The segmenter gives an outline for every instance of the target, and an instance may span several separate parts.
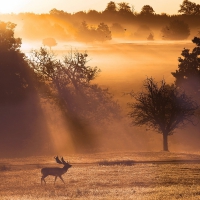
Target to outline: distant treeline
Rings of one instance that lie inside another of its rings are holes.
[[[188,39],[189,36],[193,37],[199,35],[200,5],[191,2],[187,0],[184,0],[177,12],[181,14],[173,15],[169,15],[166,13],[156,14],[153,8],[149,5],[144,5],[140,12],[135,12],[134,7],[125,2],[120,3],[116,3],[112,1],[109,2],[104,10],[100,12],[95,10],[81,11],[74,13],[69,13],[66,11],[53,9],[47,14],[22,13],[16,14],[1,14],[0,17],[2,21],[10,21],[17,24],[16,33],[24,39],[37,40],[41,40],[47,37],[57,39],[55,40],[69,41],[76,40],[74,41],[91,42],[98,41],[103,42],[107,40],[111,40],[113,38],[119,38],[137,40],[155,40],[165,39],[167,40]]]

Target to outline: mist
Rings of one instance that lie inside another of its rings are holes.
[[[108,121],[103,128],[99,125],[88,122],[84,124],[73,122],[71,118],[66,119],[59,110],[59,109],[48,104],[43,106],[43,109],[48,126],[50,139],[54,150],[57,154],[72,153],[83,153],[107,151],[160,151],[162,148],[162,134],[157,133],[145,128],[133,127],[130,120],[127,116],[128,110],[127,103],[133,100],[125,94],[133,90],[137,92],[141,90],[143,82],[147,77],[152,77],[159,81],[164,78],[168,84],[174,83],[174,77],[170,74],[177,69],[178,59],[183,48],[193,48],[194,46],[191,41],[147,41],[128,41],[116,40],[109,43],[102,44],[66,43],[59,43],[53,50],[57,58],[61,59],[73,49],[80,52],[86,52],[89,56],[87,65],[92,67],[96,66],[100,68],[101,72],[92,83],[97,84],[103,88],[108,88],[113,95],[114,99],[119,103],[122,109],[123,120]],[[198,151],[198,146],[197,142],[199,138],[197,127],[193,127],[195,133],[191,136],[188,131],[191,127],[178,131],[173,135],[169,137],[169,146],[172,151]],[[31,44],[37,49],[40,48],[40,43]],[[29,56],[29,50],[25,48],[24,50]]]
[[[126,114],[130,111],[126,103],[133,101],[127,94],[132,91],[137,92],[142,90],[143,81],[148,77],[152,77],[158,82],[164,79],[168,84],[172,84],[175,80],[171,73],[175,71],[178,67],[178,58],[184,48],[193,49],[194,45],[191,40],[193,37],[198,35],[198,17],[186,17],[182,15],[172,16],[165,14],[158,15],[154,14],[147,16],[140,13],[136,14],[127,13],[122,17],[120,13],[114,14],[107,10],[100,12],[90,10],[86,12],[81,11],[76,13],[71,14],[61,10],[52,9],[48,14],[23,13],[15,14],[1,14],[1,20],[6,21],[10,21],[16,24],[15,33],[15,37],[22,38],[21,51],[30,59],[32,50],[39,50],[42,46],[55,55],[55,59],[63,61],[64,57],[70,53],[78,52],[88,54],[86,65],[93,67],[98,67],[101,71],[95,79],[91,80],[91,84],[95,84],[102,89],[107,89],[111,95],[114,102],[119,105],[121,111],[120,115],[116,114],[111,121],[107,119],[103,111],[99,112],[102,116],[103,126],[98,120],[94,120],[95,116],[87,116],[87,119],[81,119],[72,112],[70,112],[70,105],[66,112],[60,104],[62,94],[57,92],[58,97],[54,103],[51,99],[44,98],[36,93],[39,91],[34,91],[25,101],[10,107],[4,106],[1,107],[2,115],[2,131],[5,136],[5,144],[3,141],[0,150],[7,153],[0,153],[0,156],[13,156],[44,155],[75,153],[86,153],[108,151],[160,151],[162,148],[162,135],[150,130],[145,127],[137,127],[131,126],[131,121]],[[192,128],[194,134],[190,134],[190,126],[182,130],[178,130],[174,135],[169,136],[169,146],[172,151],[198,151],[198,126]],[[85,102],[81,98],[76,101],[86,110],[87,106],[83,107]],[[55,42],[52,44],[44,43],[45,39],[50,39]],[[95,104],[102,104],[101,100],[97,100]],[[79,107],[77,107],[75,112],[79,113]],[[174,22],[176,26],[174,29]]]

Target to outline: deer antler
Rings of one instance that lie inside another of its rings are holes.
[[[69,162],[66,162],[63,158],[62,156],[61,160],[63,164],[67,164]]]
[[[60,160],[57,155],[56,157],[54,157],[57,163],[62,164],[64,163],[61,161]]]

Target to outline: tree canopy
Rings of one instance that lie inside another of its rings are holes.
[[[117,11],[117,7],[115,2],[111,1],[107,4],[107,6],[105,10],[105,11],[112,12],[116,12]]]
[[[142,8],[141,12],[139,13],[142,15],[151,15],[155,13],[154,9],[149,5],[144,5]]]
[[[200,15],[200,5],[192,2],[188,0],[184,0],[182,4],[180,5],[180,9],[177,11],[180,13],[182,13],[186,15]]]
[[[177,20],[173,20],[169,23],[170,24],[162,28],[161,33],[162,31],[162,39],[165,40],[182,40],[187,39],[190,34],[190,30],[188,24],[183,21]]]
[[[105,89],[100,88],[99,86],[91,83],[99,73],[100,71],[97,67],[93,67],[87,66],[87,53],[81,53],[77,52],[71,53],[65,57],[63,61],[58,60],[54,57],[53,53],[49,52],[44,48],[42,48],[38,51],[33,51],[32,56],[30,60],[30,64],[36,73],[36,74],[43,83],[48,85],[51,91],[51,97],[53,97],[55,102],[59,103],[59,105],[62,105],[62,110],[69,115],[76,118],[80,120],[87,120],[96,122],[107,121],[107,118],[112,117],[119,112],[118,105],[115,101],[112,100],[112,95]]]
[[[3,104],[15,103],[23,100],[27,95],[27,94],[31,92],[33,88],[33,83],[32,83],[30,75],[31,75],[31,71],[25,59],[25,55],[24,54],[20,52],[21,43],[21,39],[19,38],[15,38],[14,35],[14,29],[16,25],[10,22],[0,22],[0,58],[1,56],[0,63],[0,72],[1,70],[0,77],[0,103]]]
[[[49,46],[49,47],[51,51],[51,47],[58,45],[57,44],[56,40],[53,38],[44,38],[42,42],[44,46]]]
[[[14,30],[16,25],[10,22],[0,22],[0,156],[21,156],[35,154],[35,155],[44,151],[47,142],[49,142],[48,131],[40,105],[36,88],[37,83],[32,69],[29,66],[25,54],[20,51],[21,43],[21,39],[14,36]]]
[[[173,71],[172,74],[175,78],[175,83],[177,86],[182,88],[188,93],[197,99],[199,99],[200,97],[200,51],[200,38],[196,37],[193,37],[195,38],[191,41],[197,46],[191,51],[191,53],[189,49],[184,48],[181,54],[181,57],[178,58],[179,63],[178,66],[178,71],[177,69],[174,73]]]
[[[96,27],[91,26],[90,28],[87,23],[84,20],[79,27],[77,31],[76,36],[77,40],[84,42],[91,42],[100,41],[102,42],[113,39],[112,38],[112,35],[110,30],[107,24],[106,24],[102,22]]]

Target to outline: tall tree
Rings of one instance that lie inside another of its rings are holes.
[[[108,25],[104,24],[105,23],[100,23],[98,26],[96,31],[97,31],[98,40],[103,42],[107,40],[111,40],[112,38],[111,31],[109,29]]]
[[[52,52],[48,52],[46,49],[42,48],[38,51],[33,51],[30,59],[30,63],[36,74],[43,84],[47,85],[48,91],[45,90],[48,99],[51,99],[53,103],[59,107],[65,117],[68,128],[72,129],[73,134],[72,137],[76,148],[83,151],[82,147],[86,148],[87,145],[93,145],[93,142],[89,136],[91,132],[90,128],[94,125],[98,126],[104,124],[118,116],[119,116],[120,110],[118,103],[113,100],[112,96],[107,89],[101,89],[98,85],[90,83],[96,78],[100,71],[97,67],[93,67],[87,66],[87,53],[71,52],[65,57],[63,61],[56,59]]]
[[[192,2],[188,0],[184,0],[182,4],[180,6],[180,10],[179,8],[178,12],[181,13],[188,15],[200,15],[200,5]]]
[[[115,3],[116,2],[110,1],[107,5],[106,9],[103,11],[111,12],[109,13],[116,12],[117,11],[117,7]]]
[[[47,135],[48,131],[41,108],[39,102],[39,98],[36,89],[36,82],[33,75],[33,70],[29,66],[25,54],[20,51],[21,43],[21,39],[14,36],[14,30],[16,25],[10,22],[0,22],[0,156],[20,156],[37,154],[42,152],[49,141],[49,139]]]
[[[131,8],[129,5],[129,3],[123,2],[119,3],[118,4],[118,12],[123,15],[126,15],[132,13]]]
[[[144,125],[157,131],[163,135],[163,150],[168,152],[168,136],[173,134],[175,130],[179,127],[184,125],[192,121],[195,113],[195,111],[198,107],[195,102],[192,101],[190,97],[187,96],[184,92],[180,92],[174,85],[167,85],[165,81],[163,80],[160,85],[151,78],[147,78],[144,82],[143,87],[143,91],[138,93],[131,92],[130,94],[135,100],[135,102],[127,103],[131,109],[129,116],[132,120],[133,125],[142,126]]]
[[[188,24],[183,21],[178,20],[174,20],[170,22],[168,26],[163,27],[161,31],[162,35],[162,39],[165,40],[182,40],[187,39],[190,34],[190,30]]]
[[[90,26],[85,22],[87,21],[83,21],[80,25],[77,31],[76,35],[76,39],[82,42],[92,42],[96,40],[96,29],[92,27],[88,27]]]
[[[181,54],[181,57],[178,58],[179,63],[178,66],[178,71],[177,69],[174,73],[173,71],[172,74],[175,78],[175,84],[179,87],[183,88],[185,91],[191,95],[197,99],[195,100],[199,100],[200,96],[200,38],[196,37],[193,37],[195,38],[191,41],[196,45],[194,48],[190,53],[190,50],[184,48]]]
[[[153,15],[155,12],[153,8],[149,5],[144,5],[142,8],[141,12],[139,13],[142,15]]]
[[[21,39],[19,38],[15,38],[14,35],[14,30],[16,26],[16,25],[10,22],[6,23],[4,22],[0,22],[0,58],[1,56],[0,63],[0,71],[1,69],[0,78],[0,103],[6,103],[4,104],[14,103],[23,100],[28,93],[33,89],[33,85],[30,80],[30,75],[31,71],[25,59],[25,55],[24,54],[20,52],[21,43]]]

